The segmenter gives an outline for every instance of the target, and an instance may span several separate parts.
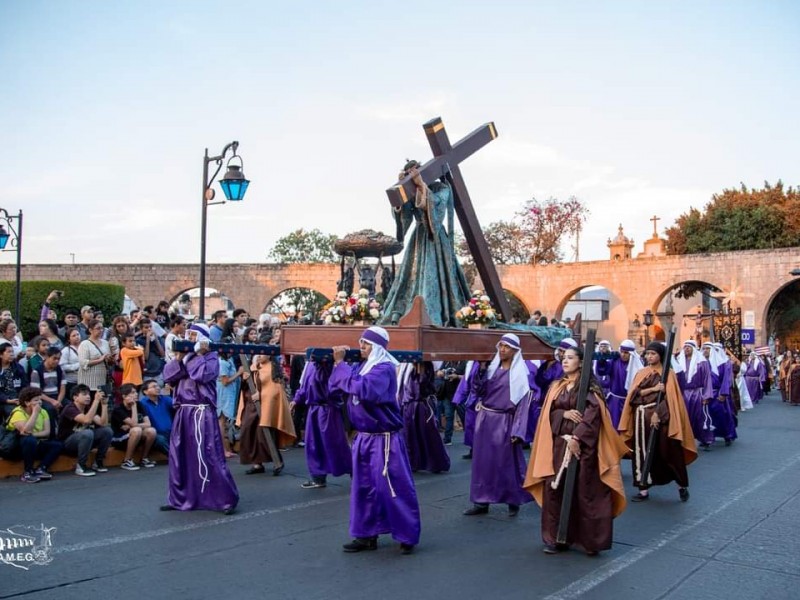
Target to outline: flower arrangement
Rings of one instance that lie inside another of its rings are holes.
[[[321,317],[325,324],[342,324],[357,321],[375,322],[381,315],[381,305],[375,298],[369,296],[369,291],[363,288],[349,297],[344,291],[338,292],[334,300],[324,307]]]
[[[462,324],[467,325],[477,324],[486,325],[494,323],[498,319],[498,314],[492,305],[489,297],[482,290],[475,290],[467,305],[463,307],[456,312],[456,318],[460,320]]]

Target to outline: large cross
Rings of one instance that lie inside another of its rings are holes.
[[[657,222],[661,219],[655,215],[650,219],[649,220],[653,222],[654,227],[654,231],[653,236],[654,238],[658,237],[657,228]]]
[[[487,123],[475,130],[453,146],[450,142],[441,118],[438,117],[424,124],[423,127],[434,157],[419,168],[419,173],[425,183],[430,184],[445,175],[453,188],[455,209],[469,248],[486,291],[493,301],[496,308],[507,322],[511,319],[511,309],[505,295],[474,209],[465,183],[459,167],[460,163],[496,138],[497,132],[493,122]],[[404,203],[415,199],[416,189],[411,176],[407,176],[386,191],[390,201],[394,207],[401,207]]]

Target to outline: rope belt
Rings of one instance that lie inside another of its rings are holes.
[[[493,413],[501,414],[505,414],[506,411],[499,410],[490,408],[485,406],[482,402],[478,402],[475,408],[476,412],[483,410]]]
[[[388,470],[391,450],[391,438],[392,432],[374,433],[360,432],[361,434],[371,436],[383,436],[384,440],[384,464],[382,472],[382,476],[386,479],[391,493],[391,497],[395,499],[396,494],[391,482]]]
[[[186,404],[181,404],[179,408],[190,408],[195,409],[192,416],[195,428],[194,436],[197,446],[198,474],[202,482],[201,489],[201,493],[204,493],[205,486],[210,480],[208,477],[209,470],[204,458],[202,449],[203,445],[203,435],[201,426],[204,414],[209,405],[205,404],[198,405]]]
[[[648,404],[638,405],[636,408],[635,420],[636,418],[635,433],[635,445],[636,449],[635,456],[635,465],[636,479],[641,485],[642,467],[642,462],[643,456],[646,450],[646,408],[655,407],[657,403],[653,402]],[[645,484],[650,485],[653,481],[648,473],[648,480]],[[656,434],[653,431],[651,435]]]
[[[568,443],[565,448],[565,451],[560,468],[555,478],[551,483],[551,489],[556,490],[560,483],[562,477],[568,468],[572,458],[572,453],[570,452]],[[567,442],[573,438],[573,436],[569,434],[559,436]]]
[[[713,425],[713,421],[710,415],[708,404],[703,404],[703,430],[713,431],[717,428]]]

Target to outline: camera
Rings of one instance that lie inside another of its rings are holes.
[[[445,370],[445,376],[449,376],[456,375],[456,369],[454,368],[448,368],[446,369]]]

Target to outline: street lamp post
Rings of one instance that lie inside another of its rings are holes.
[[[232,156],[228,161],[226,174],[219,182],[227,201],[241,201],[244,196],[250,182],[244,176],[242,159],[237,153],[239,141],[233,141],[225,146],[219,156],[210,156],[206,147],[203,165],[203,183],[201,229],[200,283],[200,296],[199,317],[201,321],[205,319],[206,242],[207,224],[207,207],[216,204],[224,204],[226,201],[212,202],[215,196],[212,185],[221,168],[228,151],[232,150]],[[209,166],[213,162],[218,166],[209,180]],[[240,164],[232,164],[237,157]]]
[[[4,209],[0,207],[0,251],[17,253],[16,269],[15,304],[15,320],[19,328],[21,325],[21,261],[22,243],[23,213],[21,209],[17,215],[11,215]],[[16,219],[17,223],[16,230],[11,222]],[[6,249],[10,240],[12,249]]]
[[[654,316],[651,310],[647,309],[644,313],[643,316],[645,328],[645,346],[649,345],[650,339],[649,332],[649,328],[654,322],[653,318]]]

